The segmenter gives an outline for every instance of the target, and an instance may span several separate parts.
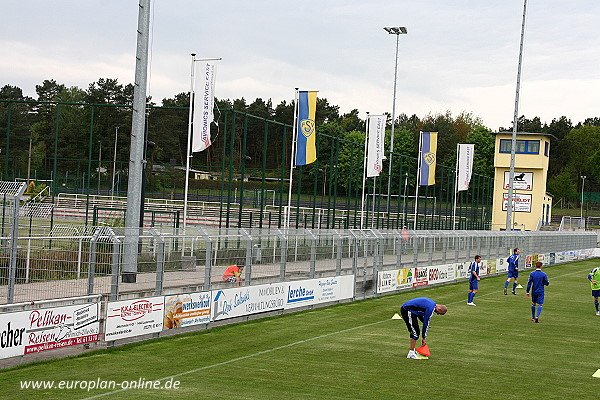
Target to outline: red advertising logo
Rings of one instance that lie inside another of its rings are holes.
[[[153,306],[152,302],[145,300],[140,300],[130,304],[132,305],[123,306],[119,309],[121,318],[126,321],[133,321],[139,319],[152,312]]]
[[[429,268],[426,267],[422,268],[414,268],[414,276],[413,287],[421,286],[425,286],[428,285],[428,269]]]

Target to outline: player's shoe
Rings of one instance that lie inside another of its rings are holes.
[[[476,304],[472,302],[468,302],[467,305],[472,306],[476,306]]]
[[[507,296],[507,289],[505,288],[503,292],[505,296],[506,294]]]
[[[600,316],[600,311],[596,311],[596,315],[599,316]]]
[[[516,292],[514,291],[510,292],[514,295],[516,295]]]
[[[408,355],[407,356],[408,359],[415,359],[419,360],[421,359],[416,352],[417,351],[409,351]]]
[[[539,318],[535,318],[532,320],[536,323],[539,323]]]

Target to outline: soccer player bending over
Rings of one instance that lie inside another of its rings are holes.
[[[434,313],[441,315],[443,315],[447,312],[447,308],[445,305],[437,304],[431,298],[421,297],[409,300],[401,306],[401,314],[402,318],[405,322],[409,332],[410,338],[410,346],[407,358],[414,359],[421,359],[415,350],[416,343],[420,335],[422,335],[422,346],[426,345],[426,337],[430,319]],[[423,324],[422,331],[419,326],[419,319]]]
[[[505,283],[504,288],[504,295],[507,295],[507,289],[511,278],[514,278],[514,281],[512,289],[512,294],[516,296],[516,289],[518,282],[518,263],[520,251],[518,248],[515,248],[512,255],[507,258],[508,266],[508,277]]]
[[[544,303],[544,294],[545,286],[549,286],[549,281],[546,273],[542,272],[542,263],[538,261],[536,264],[536,270],[531,273],[528,280],[526,291],[526,297],[530,297],[530,290],[532,287],[532,305],[531,307],[532,319],[535,323],[539,323],[539,319]],[[536,305],[537,307],[537,315],[536,312]]]
[[[598,299],[600,295],[600,268],[595,268],[588,274],[588,279],[591,284],[592,295],[594,298],[594,303],[596,311],[596,315],[600,317],[599,303]]]

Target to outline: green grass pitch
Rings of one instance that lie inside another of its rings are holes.
[[[204,332],[154,340],[66,359],[47,361],[0,371],[0,399],[262,399],[596,399],[600,391],[600,379],[591,376],[600,368],[598,349],[600,317],[596,316],[587,275],[599,260],[589,260],[543,268],[551,280],[539,325],[531,321],[530,300],[526,298],[524,289],[517,289],[518,296],[502,294],[504,276],[482,279],[474,308],[466,305],[468,283],[464,282],[400,293],[377,298],[216,328]],[[428,338],[432,356],[427,360],[407,360],[408,335],[403,321],[390,319],[405,300],[425,295],[450,307],[446,316],[433,316]],[[20,381],[29,380],[139,381],[146,380],[179,381],[179,389],[80,390],[20,389]],[[529,271],[521,271],[520,283],[525,287]]]

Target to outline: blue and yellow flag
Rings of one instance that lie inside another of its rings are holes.
[[[437,132],[421,132],[421,141],[420,164],[419,186],[435,185],[436,154],[437,150]]]
[[[316,160],[316,143],[315,120],[315,116],[317,95],[317,91],[299,91],[297,124],[296,155],[296,160],[295,165],[304,165],[312,163]]]

